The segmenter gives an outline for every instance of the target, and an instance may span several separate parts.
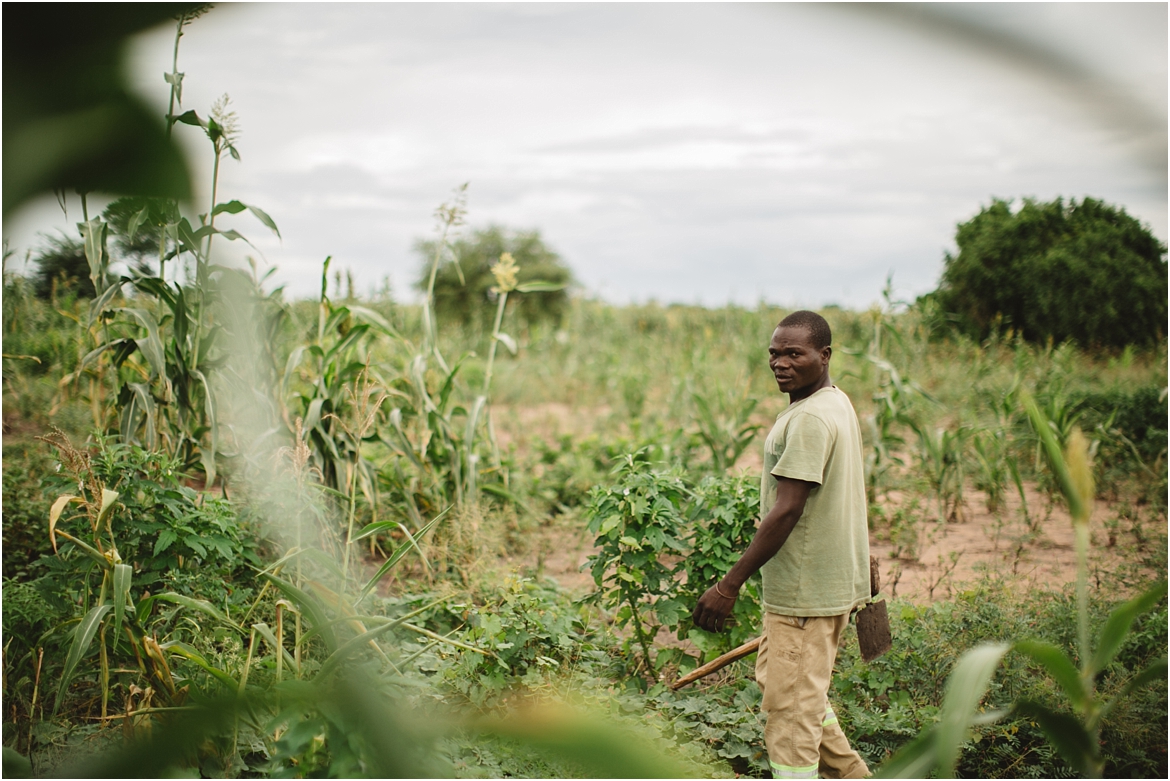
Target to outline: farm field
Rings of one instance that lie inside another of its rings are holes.
[[[22,274],[6,241],[3,281],[3,437],[2,732],[4,777],[770,777],[751,654],[683,687],[680,678],[758,639],[763,617],[760,577],[744,582],[722,633],[697,628],[691,614],[701,595],[730,571],[759,525],[763,438],[787,403],[768,365],[768,342],[787,307],[612,304],[586,295],[537,230],[469,226],[466,183],[434,210],[434,234],[414,241],[418,265],[410,304],[383,288],[359,295],[349,269],[322,258],[318,293],[294,298],[274,283],[276,269],[245,254],[257,232],[284,241],[277,218],[231,195],[220,164],[239,160],[240,124],[226,93],[206,110],[183,106],[179,40],[211,7],[143,5],[110,14],[80,5],[61,23],[90,43],[7,41],[5,64],[22,96],[5,115],[5,159],[30,161],[5,181],[5,217],[51,191],[73,225],[28,251]],[[841,637],[829,698],[844,733],[878,777],[1167,777],[1167,431],[1166,248],[1143,223],[1101,200],[996,199],[959,227],[937,291],[898,301],[891,278],[871,309],[820,308],[833,331],[830,377],[851,399],[861,425],[868,532],[892,631],[892,648],[865,662],[854,624]],[[173,26],[166,115],[152,118],[124,81],[125,41],[160,22]],[[206,181],[195,184],[187,156],[198,146]],[[47,30],[46,14],[33,4],[18,12]],[[119,118],[103,141],[92,118]],[[67,73],[92,75],[82,90]]]
[[[425,343],[420,309],[375,301],[298,302],[284,306],[271,365],[279,372],[315,328],[313,315],[347,307],[372,312],[389,330],[350,345],[350,376],[329,389],[338,419],[358,421],[363,399],[386,392],[360,448],[372,485],[356,482],[340,458],[331,489],[322,423],[296,443],[286,432],[252,466],[226,466],[210,488],[200,470],[92,433],[117,419],[111,391],[95,405],[95,387],[63,381],[77,365],[75,297],[42,305],[10,277],[5,297],[5,350],[41,360],[5,360],[5,741],[46,774],[161,717],[151,706],[182,707],[221,695],[226,684],[261,698],[320,672],[329,647],[305,641],[278,666],[268,635],[280,623],[288,650],[310,626],[309,603],[328,611],[342,592],[357,600],[349,615],[410,616],[411,630],[385,633],[352,660],[396,702],[437,703],[438,737],[416,767],[456,776],[597,774],[604,771],[514,726],[551,707],[563,718],[619,718],[642,730],[673,771],[689,775],[763,775],[765,766],[749,658],[677,693],[666,686],[674,677],[753,635],[751,604],[728,636],[688,628],[695,588],[681,569],[644,606],[659,609],[648,662],[588,569],[606,542],[589,529],[600,490],[670,473],[682,479],[677,532],[746,538],[754,519],[762,432],[783,405],[763,362],[761,342],[784,311],[776,308],[615,307],[578,298],[557,326],[503,320],[518,349],[493,358],[491,424],[474,444],[483,461],[476,495],[457,501],[448,461],[421,462],[422,441],[440,435],[410,410],[410,346]],[[1012,339],[980,344],[955,336],[930,340],[920,310],[827,311],[835,332],[834,379],[850,394],[863,421],[870,469],[871,540],[892,609],[895,650],[870,665],[861,661],[850,629],[838,662],[833,700],[854,744],[875,767],[931,723],[955,658],[980,641],[1031,635],[1072,648],[1076,565],[1072,521],[1012,389],[1030,387],[1049,416],[1092,437],[1096,498],[1089,524],[1089,596],[1093,618],[1162,577],[1166,563],[1164,404],[1166,346],[1097,358],[1070,347],[1037,347]],[[48,534],[49,507],[73,480],[63,435],[90,456],[90,472],[120,493],[110,520],[115,536],[137,536],[130,594],[143,633],[162,649],[170,686],[136,665],[133,647],[97,636],[75,661],[73,624],[102,583],[59,533],[85,531],[61,514],[55,555]],[[205,773],[301,773],[371,759],[338,745],[344,722],[320,702],[306,701],[295,718],[264,701],[270,728],[208,743],[190,755]],[[979,728],[960,756],[959,773],[984,776],[1054,775],[1067,767],[1036,725],[1018,717]],[[1103,724],[1104,750],[1109,773],[1158,773],[1164,765],[1164,683],[1144,688]],[[488,369],[488,334],[465,326],[439,329],[439,354],[468,353],[450,390],[452,430],[460,433]],[[186,558],[168,557],[142,493],[163,491],[187,508],[162,522],[237,524],[215,548],[187,538]],[[1122,686],[1135,668],[1165,652],[1165,599],[1138,624],[1102,688]],[[1025,660],[1014,659],[996,674],[990,698],[1031,696],[1059,703],[1059,696]],[[250,473],[278,454],[312,520],[293,529],[278,516],[301,512],[257,485]],[[326,376],[307,362],[291,374],[277,415],[295,425]],[[941,481],[927,435],[960,431]],[[402,431],[430,484],[405,482]],[[299,631],[277,614],[278,584],[287,589],[283,611],[302,600]],[[711,525],[711,512],[721,507],[744,514],[734,525]],[[986,463],[973,443],[1000,442],[1000,464]],[[899,418],[882,426],[883,405],[898,393]],[[493,724],[478,732],[459,726],[470,712]],[[442,376],[427,368],[426,392],[438,393]],[[308,592],[285,580],[295,561]],[[686,557],[663,554],[656,558],[668,572]],[[166,590],[183,597],[141,608]],[[1024,502],[1010,475],[1009,462],[1020,472]],[[312,529],[315,545],[289,540]],[[332,429],[339,444],[355,426]]]

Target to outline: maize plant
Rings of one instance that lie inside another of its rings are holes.
[[[897,778],[927,777],[932,771],[943,777],[953,777],[961,746],[972,725],[989,723],[1012,715],[1036,721],[1050,742],[1075,771],[1087,777],[1101,777],[1104,766],[1099,737],[1103,720],[1137,688],[1168,676],[1165,656],[1132,675],[1112,697],[1104,698],[1095,691],[1097,678],[1115,660],[1137,618],[1166,598],[1167,586],[1165,580],[1115,608],[1092,640],[1088,604],[1088,576],[1089,520],[1095,496],[1088,443],[1078,428],[1070,428],[1063,451],[1053,422],[1026,392],[1020,392],[1020,398],[1057,485],[1068,506],[1074,528],[1077,563],[1075,626],[1077,654],[1074,660],[1053,644],[1024,638],[1011,643],[984,644],[968,651],[959,659],[947,683],[940,721],[880,768],[878,777]],[[1038,702],[1020,699],[1003,708],[977,714],[977,709],[1002,658],[1011,651],[1022,654],[1054,680],[1070,708],[1058,711]]]

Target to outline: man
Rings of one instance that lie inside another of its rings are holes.
[[[769,348],[769,364],[781,392],[789,394],[790,404],[779,416],[766,441],[761,490],[761,521],[752,542],[726,576],[703,594],[693,612],[694,624],[709,631],[721,631],[744,581],[761,570],[763,582],[764,630],[757,657],[756,678],[763,694],[762,708],[767,717],[764,739],[775,778],[865,777],[870,770],[846,740],[827,699],[839,639],[852,610],[870,598],[868,534],[860,426],[848,397],[832,384],[829,373],[831,330],[822,316],[801,310],[784,318],[775,330]]]

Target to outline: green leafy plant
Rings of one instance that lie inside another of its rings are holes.
[[[175,570],[218,555],[226,560],[229,569],[245,551],[231,518],[200,507],[172,479],[159,486],[135,471],[171,472],[172,463],[151,469],[146,460],[153,458],[139,450],[129,454],[138,467],[127,465],[124,451],[105,449],[100,464],[89,453],[78,449],[59,431],[44,439],[57,450],[65,474],[72,479],[74,493],[58,495],[48,513],[48,536],[63,565],[54,567],[50,576],[65,594],[76,597],[69,644],[58,681],[53,713],[60,709],[68,688],[96,638],[100,660],[99,680],[102,718],[106,718],[111,692],[111,657],[136,658],[144,687],[157,686],[167,701],[181,702],[184,697],[148,620],[155,602],[176,604],[235,627],[234,623],[208,601],[169,591],[134,598],[132,591],[157,582]],[[117,483],[104,479],[111,470],[123,478]],[[69,511],[75,504],[81,512]]]
[[[727,573],[747,548],[754,536],[759,515],[759,479],[748,475],[726,477],[707,477],[696,486],[688,512],[688,526],[691,530],[687,537],[688,552],[678,565],[678,570],[685,575],[685,581],[677,591],[686,606],[693,606],[704,592]],[[742,588],[734,606],[728,632],[715,634],[693,627],[688,611],[682,614],[676,626],[680,637],[687,637],[702,650],[705,661],[742,644],[760,633],[762,613],[758,580],[750,579]]]
[[[738,459],[755,439],[757,433],[765,426],[749,422],[759,400],[748,394],[749,387],[745,384],[741,392],[725,392],[716,385],[712,385],[708,392],[692,391],[691,397],[697,411],[696,420],[699,428],[697,435],[710,452],[710,465],[715,474],[720,474],[734,465]],[[736,385],[740,384],[738,377]]]
[[[964,473],[963,456],[970,429],[964,426],[951,430],[943,428],[931,428],[913,421],[911,426],[917,435],[919,447],[918,454],[920,468],[935,495],[938,523],[942,524],[959,517],[962,512]]]
[[[595,533],[599,550],[588,558],[601,602],[615,610],[615,623],[620,627],[632,626],[633,637],[626,645],[637,644],[641,652],[640,664],[647,676],[656,676],[656,665],[651,646],[658,627],[676,625],[681,614],[690,607],[677,595],[673,568],[664,557],[682,555],[688,550],[684,538],[684,507],[690,495],[678,473],[657,473],[645,459],[645,450],[625,456],[614,471],[612,485],[594,487],[587,511],[589,532]]]

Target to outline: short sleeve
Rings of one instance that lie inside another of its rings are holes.
[[[815,483],[821,485],[824,480],[824,472],[833,448],[833,435],[824,422],[813,414],[799,414],[792,419],[786,428],[784,440],[784,448],[771,472],[774,476],[791,478]]]

